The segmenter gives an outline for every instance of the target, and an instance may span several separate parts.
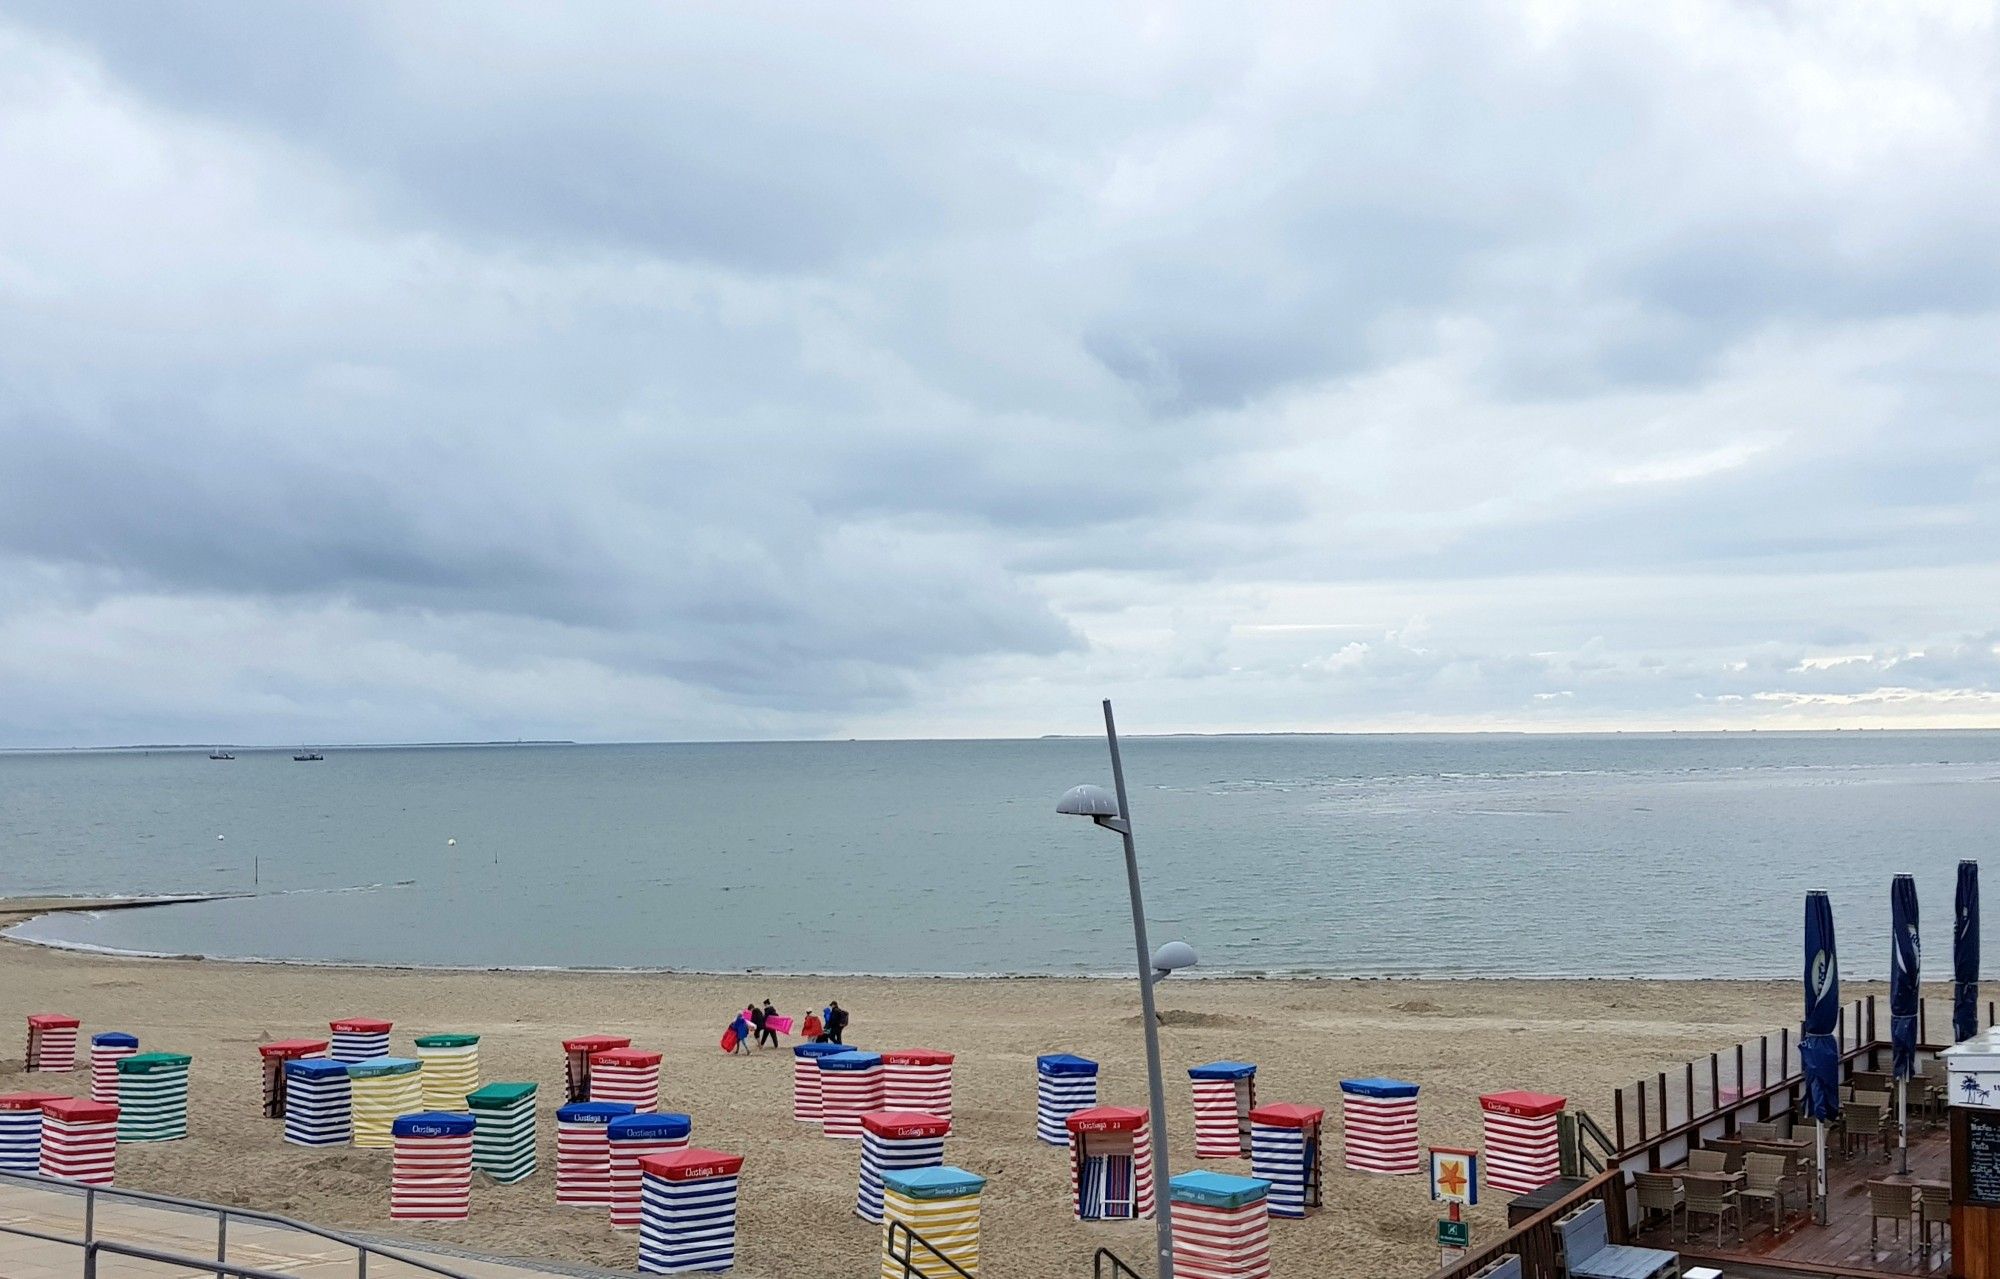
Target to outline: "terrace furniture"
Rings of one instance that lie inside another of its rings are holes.
[[[1877,1250],[1879,1221],[1886,1218],[1892,1221],[1896,1237],[1901,1240],[1904,1227],[1910,1222],[1915,1203],[1916,1187],[1910,1183],[1875,1180],[1868,1183],[1871,1219],[1870,1224],[1871,1258]]]
[[[1745,1144],[1740,1138],[1717,1137],[1708,1139],[1705,1144],[1707,1148],[1724,1153],[1727,1171],[1740,1171]]]
[[[1702,1148],[1689,1151],[1686,1166],[1689,1171],[1700,1173],[1724,1173],[1730,1171],[1727,1167],[1727,1157],[1724,1152],[1708,1148]]]
[[[1815,1192],[1816,1168],[1809,1143],[1801,1139],[1776,1139],[1768,1141],[1755,1141],[1746,1143],[1746,1153],[1761,1153],[1775,1155],[1785,1159],[1784,1176],[1801,1182],[1804,1187],[1808,1206],[1812,1204]]]
[[[1739,1192],[1741,1199],[1748,1203],[1770,1202],[1772,1215],[1772,1230],[1775,1235],[1782,1228],[1785,1200],[1793,1192],[1805,1197],[1803,1188],[1795,1177],[1788,1174],[1787,1156],[1753,1151],[1745,1156],[1745,1183]]]
[[[1857,1100],[1848,1104],[1844,1111],[1842,1136],[1843,1148],[1851,1151],[1856,1141],[1865,1149],[1871,1139],[1880,1141],[1883,1130],[1883,1111],[1874,1105]]]
[[[1928,1116],[1935,1122],[1941,1122],[1948,1116],[1949,1096],[1950,1091],[1948,1069],[1942,1058],[1932,1057],[1923,1061],[1920,1081],[1912,1081],[1920,1084],[1922,1090],[1919,1095],[1923,1098]]]
[[[1857,1071],[1850,1074],[1849,1081],[1857,1094],[1865,1092],[1887,1093],[1894,1082],[1889,1074],[1882,1072],[1871,1072]]]
[[[1933,1226],[1942,1234],[1946,1248],[1950,1244],[1951,1192],[1949,1182],[1923,1181],[1915,1184],[1918,1194],[1919,1222],[1922,1233],[1922,1254],[1927,1262],[1931,1254]]]
[[[1744,1140],[1756,1142],[1775,1140],[1780,1137],[1779,1126],[1773,1122],[1745,1122],[1738,1127],[1738,1136]]]
[[[1516,1254],[1505,1254],[1490,1262],[1472,1275],[1470,1279],[1524,1279],[1520,1256]]]
[[[1677,1252],[1609,1243],[1604,1203],[1600,1200],[1589,1200],[1556,1221],[1566,1273],[1574,1279],[1658,1279],[1661,1275],[1679,1279],[1681,1258]]]
[[[1667,1224],[1671,1227],[1684,1206],[1684,1194],[1680,1178],[1670,1173],[1652,1172],[1636,1172],[1635,1178],[1641,1223],[1647,1222],[1651,1213],[1665,1213]],[[1681,1237],[1685,1237],[1684,1223]]]
[[[1737,1195],[1739,1177],[1726,1174],[1690,1174],[1683,1176],[1684,1194],[1684,1232],[1692,1229],[1693,1218],[1698,1215],[1713,1216],[1716,1227],[1716,1247],[1721,1248],[1723,1241],[1723,1229],[1726,1219],[1733,1215],[1736,1220],[1737,1237],[1740,1242],[1742,1231],[1741,1203]]]

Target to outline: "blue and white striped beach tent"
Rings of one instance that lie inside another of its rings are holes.
[[[1037,1057],[1037,1138],[1048,1144],[1067,1147],[1070,1140],[1066,1122],[1070,1114],[1097,1106],[1098,1062],[1068,1054],[1046,1054]]]
[[[739,1180],[743,1157],[705,1149],[691,1148],[643,1158],[639,1163],[643,1175],[638,1267],[640,1273],[659,1274],[728,1270],[734,1264]]]
[[[287,1143],[308,1146],[345,1145],[351,1138],[351,1084],[346,1062],[328,1057],[295,1059],[282,1063],[286,1078],[284,1122],[284,1139]]]

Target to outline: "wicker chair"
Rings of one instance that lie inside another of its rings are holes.
[[[1893,1221],[1895,1236],[1900,1239],[1911,1218],[1915,1200],[1915,1189],[1911,1184],[1870,1181],[1868,1185],[1870,1201],[1871,1227],[1871,1259],[1878,1248],[1879,1221],[1885,1219]],[[1906,1242],[1904,1252],[1910,1251]]]
[[[1704,1173],[1723,1173],[1729,1171],[1727,1167],[1727,1157],[1724,1152],[1711,1149],[1696,1149],[1689,1152],[1687,1160],[1688,1171]]]
[[[1669,1173],[1653,1172],[1636,1172],[1635,1178],[1639,1211],[1642,1223],[1646,1222],[1652,1213],[1665,1213],[1667,1226],[1672,1227],[1684,1207],[1685,1201],[1681,1179]],[[1685,1223],[1683,1222],[1680,1238],[1685,1238]]]
[[[1776,1233],[1782,1228],[1786,1197],[1792,1194],[1804,1194],[1803,1189],[1796,1178],[1788,1174],[1788,1162],[1785,1156],[1759,1152],[1746,1154],[1745,1169],[1745,1183],[1738,1193],[1746,1204],[1769,1201],[1771,1208],[1772,1232]]]
[[[1742,1208],[1735,1185],[1711,1181],[1690,1179],[1685,1183],[1684,1204],[1684,1229],[1691,1230],[1693,1218],[1698,1215],[1712,1216],[1715,1220],[1716,1232],[1716,1248],[1723,1245],[1723,1228],[1727,1218],[1734,1215],[1738,1242],[1742,1236]]]
[[[1842,1134],[1843,1146],[1851,1152],[1856,1142],[1865,1150],[1871,1140],[1881,1141],[1883,1133],[1883,1109],[1857,1100],[1849,1104],[1844,1113]]]
[[[1922,1232],[1922,1253],[1927,1261],[1931,1254],[1933,1226],[1942,1234],[1947,1250],[1950,1244],[1951,1194],[1949,1186],[1925,1185],[1919,1188],[1918,1202],[1920,1225]]]
[[[1747,1122],[1739,1125],[1738,1136],[1747,1141],[1757,1142],[1775,1140],[1779,1137],[1778,1124],[1770,1122]]]

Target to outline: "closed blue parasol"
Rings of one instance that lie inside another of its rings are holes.
[[[1901,873],[1893,878],[1891,892],[1892,928],[1891,1016],[1892,1068],[1898,1086],[1900,1143],[1898,1173],[1908,1172],[1908,1127],[1907,1104],[1908,1083],[1915,1071],[1921,953],[1918,919],[1918,905],[1913,876]]]
[[[1841,1113],[1838,1086],[1840,1047],[1833,1035],[1838,1024],[1840,999],[1834,921],[1827,893],[1815,890],[1806,895],[1804,919],[1804,1013],[1799,1044],[1801,1063],[1806,1082],[1805,1109],[1807,1116],[1817,1121],[1818,1151],[1818,1201],[1821,1224],[1825,1222],[1826,1186],[1825,1125]]]
[[[1977,1033],[1977,992],[1980,947],[1979,925],[1978,863],[1972,860],[1961,860],[1958,866],[1955,907],[1954,948],[1953,1042],[1961,1042]]]

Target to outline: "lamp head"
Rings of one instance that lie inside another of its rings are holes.
[[[1163,978],[1180,969],[1197,966],[1199,962],[1197,953],[1187,942],[1177,940],[1163,944],[1155,952],[1151,960],[1155,979]]]
[[[1118,816],[1117,799],[1101,787],[1086,784],[1073,787],[1060,797],[1056,810],[1059,814],[1088,816],[1094,819]]]

